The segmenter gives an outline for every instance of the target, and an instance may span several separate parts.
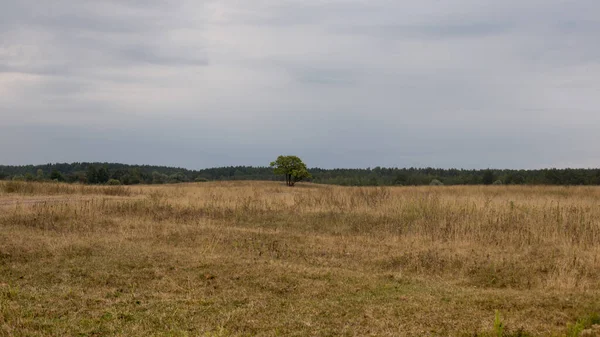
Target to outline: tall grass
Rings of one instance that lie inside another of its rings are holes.
[[[362,334],[408,331],[406,335],[422,334],[424,315],[431,315],[431,324],[445,326],[437,335],[460,335],[461,331],[491,330],[503,335],[498,315],[494,326],[485,325],[496,309],[501,309],[508,327],[563,334],[566,323],[600,307],[600,189],[594,187],[452,186],[367,188],[327,186],[304,184],[291,189],[276,183],[234,182],[128,187],[84,186],[48,183],[1,182],[0,198],[33,199],[37,202],[0,205],[0,272],[0,283],[21,285],[33,293],[37,289],[53,289],[58,279],[69,287],[84,287],[112,311],[125,304],[106,299],[107,294],[131,285],[145,296],[148,307],[127,309],[143,316],[145,323],[128,330],[128,322],[112,322],[116,330],[151,332],[146,311],[177,310],[188,313],[176,326],[198,319],[212,329],[195,331],[200,334],[222,329],[234,335],[255,334],[277,335],[269,326],[280,324],[273,317],[295,328],[279,327],[286,334],[311,334],[310,325],[295,326],[297,318],[320,321],[320,334],[330,334],[345,327],[336,323],[344,315],[380,318],[379,326],[374,319],[351,327]],[[33,298],[64,301],[45,291],[21,298],[20,306]],[[4,324],[24,324],[15,310],[5,313]],[[26,281],[11,276],[26,270],[37,278]],[[400,329],[396,324],[399,313],[413,318]],[[296,313],[272,309],[287,302],[294,306]],[[58,202],[45,202],[44,196],[75,196]],[[78,276],[62,277],[61,268],[75,268]],[[224,312],[242,315],[236,320],[218,320]],[[201,306],[209,322],[190,314]],[[256,331],[242,324],[243,320],[258,321]],[[450,314],[437,307],[458,311],[457,318]],[[203,297],[209,304],[194,302]],[[313,311],[325,316],[317,319]],[[50,315],[46,310],[37,314]]]
[[[130,196],[132,192],[131,188],[123,186],[95,186],[71,184],[52,182],[39,183],[39,182],[7,181],[3,182],[0,182],[0,194],[35,195],[73,195],[71,194],[88,195],[101,194],[115,196]]]

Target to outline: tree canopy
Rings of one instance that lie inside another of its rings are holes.
[[[482,181],[482,183],[485,185],[491,185],[494,181],[495,180],[494,173],[492,170],[488,169],[483,172]]]
[[[333,169],[309,168],[310,178],[302,178],[314,183],[353,186],[402,186],[429,185],[435,178],[445,185],[476,185],[490,182],[490,175],[493,179],[492,183],[499,180],[505,185],[600,185],[600,168],[583,169],[577,168],[525,170],[499,169],[478,170],[472,169],[443,169],[427,167],[421,168],[396,168],[374,167],[375,168]],[[0,165],[0,180],[52,180],[65,181],[70,183],[107,184],[106,171],[111,179],[119,180],[122,185],[175,183],[189,181],[261,180],[266,181],[275,181],[280,179],[271,167],[231,166],[196,170],[174,167],[142,165],[130,165],[115,163],[99,163],[77,162],[73,163],[59,163],[40,165],[6,166]]]
[[[270,167],[274,168],[274,173],[278,175],[285,175],[286,184],[289,186],[294,186],[296,182],[306,179],[312,178],[310,173],[309,173],[307,168],[300,158],[296,156],[290,155],[284,156],[282,155],[278,157],[276,161],[270,163]]]

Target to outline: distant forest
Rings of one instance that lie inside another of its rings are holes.
[[[600,185],[600,169],[552,169],[530,170],[497,170],[493,169],[479,170],[424,168],[386,168],[377,167],[364,169],[325,169],[315,168],[309,169],[314,183],[353,186],[427,185],[463,185],[496,184]],[[243,166],[213,168],[198,170],[161,166],[115,164],[117,163],[57,163],[55,164],[16,166],[0,166],[0,180],[45,181],[59,181],[88,184],[122,184],[126,185],[237,180],[260,180],[283,181],[283,176],[276,176],[271,168]]]

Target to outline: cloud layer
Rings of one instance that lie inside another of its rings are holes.
[[[62,0],[52,2],[0,0],[0,155],[3,165],[65,161],[111,161],[170,165],[194,168],[227,165],[265,165],[280,153],[292,153],[303,157],[310,167],[423,166],[478,168],[600,167],[600,148],[597,134],[600,129],[600,3],[593,1],[534,0],[487,3],[481,1],[303,0],[210,1]]]

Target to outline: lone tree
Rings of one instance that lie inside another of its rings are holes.
[[[270,167],[274,168],[274,173],[280,175],[284,175],[286,180],[286,184],[291,187],[295,185],[295,183],[304,179],[307,179],[312,177],[308,171],[306,166],[298,156],[279,156],[276,161],[270,163]]]

